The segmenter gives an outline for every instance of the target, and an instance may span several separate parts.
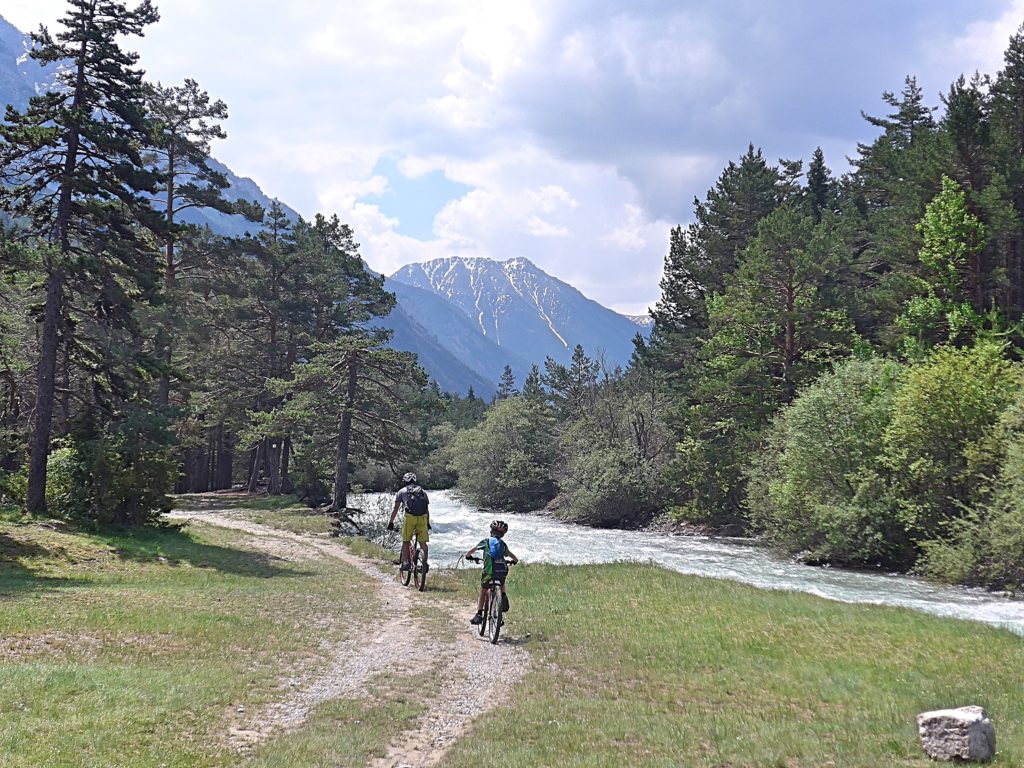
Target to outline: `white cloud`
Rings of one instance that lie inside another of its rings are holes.
[[[953,40],[950,47],[943,53],[944,57],[953,59],[961,64],[963,70],[968,73],[978,71],[993,75],[1003,67],[1003,54],[1011,37],[1019,30],[1024,19],[1024,0],[1011,0],[1004,11],[999,17],[989,20],[980,20],[969,24],[963,34]]]
[[[135,42],[150,77],[170,84],[189,76],[229,105],[228,140],[214,146],[217,157],[305,215],[334,212],[352,224],[372,267],[389,273],[406,262],[457,254],[505,259],[523,255],[607,305],[637,313],[655,300],[670,227],[689,218],[693,197],[703,195],[726,162],[741,155],[750,141],[765,147],[766,156],[808,157],[816,144],[824,145],[833,168],[866,137],[860,109],[874,113],[881,91],[898,89],[904,75],[918,71],[938,79],[933,94],[952,70],[996,72],[1007,40],[1024,17],[1024,1],[835,4],[785,0],[732,4],[704,0],[520,0],[502,3],[473,0],[291,0],[157,0],[163,19]],[[436,171],[472,190],[445,206],[434,220],[434,239],[426,242],[400,234],[400,223],[365,198],[387,192],[387,180],[373,171],[385,155],[410,179]],[[0,0],[0,13],[25,30],[58,18],[66,0]]]

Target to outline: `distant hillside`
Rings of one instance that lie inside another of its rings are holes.
[[[27,55],[31,45],[31,38],[0,16],[0,104],[5,106],[9,104],[20,110],[27,106],[30,97],[49,90],[55,81],[57,66],[53,65],[43,68]]]
[[[9,104],[20,110],[26,107],[31,96],[42,93],[53,88],[58,70],[57,64],[42,69],[28,54],[31,44],[30,37],[0,17],[0,104]],[[255,230],[255,226],[243,217],[227,215],[210,210],[188,209],[181,218],[191,223],[210,226],[216,233],[226,236],[239,236]],[[229,201],[236,201],[242,199],[259,204],[265,208],[269,207],[272,201],[251,179],[238,176],[230,168],[213,159],[210,165],[227,176],[229,185],[224,194]],[[285,211],[293,221],[300,217],[297,213],[285,205]]]
[[[646,334],[649,329],[595,302],[570,285],[549,275],[523,257],[501,262],[483,258],[445,258],[404,267],[391,276],[391,280],[428,291],[457,307],[477,332],[487,338],[502,351],[518,373],[525,372],[531,363],[542,364],[547,356],[567,365],[576,345],[582,345],[588,356],[604,359],[609,367],[627,365],[633,352],[633,339],[638,332]]]

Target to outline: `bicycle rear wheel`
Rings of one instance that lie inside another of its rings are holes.
[[[488,635],[492,644],[496,644],[498,640],[502,624],[502,605],[501,596],[502,592],[500,588],[496,586],[492,590],[489,600],[489,612]]]
[[[415,547],[413,558],[413,574],[416,588],[420,591],[424,591],[427,575],[427,565],[423,556],[423,552],[417,540]]]
[[[489,616],[490,600],[489,597],[484,601],[482,612],[482,620],[479,626],[479,635],[484,636],[487,632],[489,621]]]

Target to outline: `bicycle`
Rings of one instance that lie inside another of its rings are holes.
[[[482,620],[479,626],[479,635],[484,637],[485,633],[492,644],[497,644],[503,622],[503,615],[505,608],[504,594],[503,589],[505,578],[491,578],[487,585],[488,593],[485,599],[482,614]],[[482,559],[470,556],[465,559],[475,562],[480,563]],[[516,563],[505,559],[506,565],[510,567]]]
[[[424,559],[422,549],[417,535],[414,535],[410,545],[412,559],[408,570],[402,570],[400,565],[400,579],[403,586],[408,586],[411,580],[414,580],[414,585],[418,591],[424,591],[425,587],[428,569],[428,565]]]

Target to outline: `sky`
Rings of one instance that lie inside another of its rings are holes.
[[[702,198],[726,165],[755,144],[770,159],[807,159],[819,145],[833,171],[844,172],[858,142],[870,141],[876,133],[860,114],[885,114],[883,91],[899,92],[907,75],[915,76],[933,106],[960,73],[998,73],[1007,41],[1024,21],[1024,0],[517,0],[156,0],[162,19],[124,47],[138,52],[149,78],[170,86],[190,77],[229,106],[228,139],[215,143],[212,154],[306,217],[335,213],[353,227],[368,265],[388,275],[407,263],[448,256],[525,257],[604,305],[628,314],[641,314],[656,302],[671,227],[691,222],[695,196]],[[0,0],[0,15],[25,32],[63,16],[64,0]]]

